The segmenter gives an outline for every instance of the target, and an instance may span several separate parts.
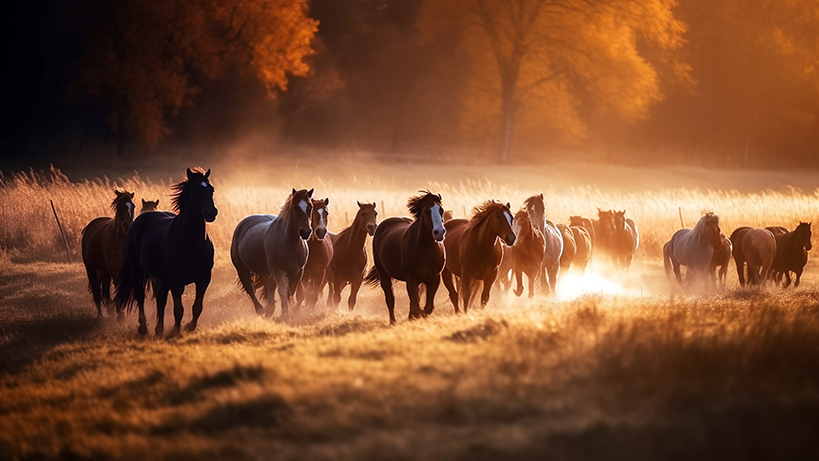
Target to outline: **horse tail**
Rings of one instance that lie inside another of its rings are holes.
[[[133,294],[134,288],[130,264],[126,261],[116,279],[115,284],[115,297],[114,299],[117,313],[119,313],[126,309],[130,312],[133,304],[134,299]]]
[[[672,277],[672,272],[671,249],[671,240],[663,246],[663,255],[664,267],[666,275],[669,279]]]
[[[364,279],[365,282],[373,286],[377,286],[380,282],[380,274],[374,265],[367,274]]]

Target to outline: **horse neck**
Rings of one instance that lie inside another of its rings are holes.
[[[493,245],[498,234],[492,231],[490,223],[491,215],[488,215],[476,223],[468,225],[468,229],[475,234],[479,243]]]
[[[367,233],[363,228],[363,215],[356,214],[355,218],[348,231],[350,240],[352,246],[358,247],[359,246],[363,247],[365,245]]]
[[[124,236],[127,235],[126,222],[124,218],[122,218],[120,212],[117,210],[113,219],[113,233]]]
[[[530,218],[522,221],[525,224],[522,224],[519,232],[518,233],[518,239],[523,240],[530,238],[533,233],[533,224]]]
[[[410,224],[409,231],[410,235],[414,237],[419,243],[426,243],[433,244],[437,243],[432,236],[432,226],[425,226],[421,219],[422,218],[417,218]]]
[[[206,240],[207,236],[207,230],[204,218],[188,211],[180,209],[180,211],[172,223],[172,227],[177,226],[181,230],[181,234],[176,235],[183,240],[179,243],[186,244],[195,243]]]

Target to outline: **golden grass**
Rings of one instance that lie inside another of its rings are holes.
[[[631,272],[619,275],[598,264],[585,279],[566,277],[561,298],[525,300],[496,292],[487,308],[456,317],[441,288],[432,318],[406,322],[407,302],[402,284],[396,284],[398,325],[390,329],[380,291],[364,287],[355,313],[318,307],[286,325],[257,318],[234,282],[235,275],[225,255],[233,226],[247,213],[276,211],[291,186],[315,185],[318,196],[331,196],[334,229],[342,228],[345,212],[351,220],[356,200],[384,201],[380,217],[401,213],[407,196],[420,186],[441,192],[456,215],[490,197],[515,203],[540,190],[533,180],[515,184],[489,179],[394,183],[385,170],[379,175],[333,181],[291,176],[273,186],[233,175],[222,180],[214,170],[219,217],[212,228],[218,260],[199,330],[175,340],[137,337],[133,315],[120,324],[111,318],[97,319],[80,264],[61,263],[61,245],[47,200],[54,199],[74,243],[87,220],[106,213],[112,186],[136,189],[138,197],[167,201],[167,183],[136,177],[123,181],[98,180],[73,183],[55,171],[50,178],[30,174],[3,178],[0,188],[0,244],[9,258],[0,261],[0,458],[387,459],[597,459],[808,458],[816,453],[819,418],[819,295],[812,261],[802,288],[792,291],[733,289],[711,296],[685,296],[669,292],[659,258],[659,247],[678,226],[680,206],[689,225],[704,208],[720,213],[725,233],[740,225],[792,224],[815,216],[817,196],[790,190],[747,193],[687,189],[617,190],[605,187],[543,188],[550,216],[589,215],[597,206],[624,209],[639,223],[644,244]]]

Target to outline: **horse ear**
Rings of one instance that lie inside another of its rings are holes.
[[[211,174],[211,169],[208,169],[204,175],[204,178],[207,179],[208,179],[210,174]]]
[[[543,199],[544,198],[543,193],[540,193],[539,196],[540,199]]]
[[[308,192],[308,197],[312,197],[313,191],[314,193],[314,188],[311,188]]]
[[[438,195],[437,193],[438,200],[441,201],[442,199],[442,197],[440,193]]]
[[[329,203],[329,199],[327,196],[324,200],[325,206],[329,206],[330,202]]]
[[[296,193],[296,189],[294,188],[292,188],[292,190],[291,195]]]
[[[358,201],[356,202],[358,207],[361,208],[362,206],[360,202]]]
[[[372,202],[372,206],[375,210],[376,206],[376,202]]]
[[[511,209],[511,207],[510,202],[507,202],[506,205],[507,208]]]
[[[143,207],[148,203],[149,202],[147,202],[143,199],[145,198],[141,199]]]
[[[120,197],[124,194],[118,190],[115,189],[114,191],[117,197]]]
[[[193,174],[192,170],[189,168],[187,168],[186,171],[187,178],[190,179]]]

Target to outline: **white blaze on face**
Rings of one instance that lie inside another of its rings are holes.
[[[126,206],[128,213],[132,218],[133,216],[133,204],[130,202],[126,202]]]
[[[300,210],[301,209],[305,215],[307,214],[307,210],[308,206],[307,202],[303,200],[299,203]]]
[[[444,231],[444,229],[441,211],[441,206],[436,203],[430,209],[433,226],[433,231],[440,233]]]
[[[201,184],[202,186],[206,188],[208,186],[207,182],[203,181]]]
[[[324,208],[318,208],[317,212],[319,216],[319,222],[317,227],[320,228],[326,227],[326,223],[325,210]]]
[[[512,217],[508,211],[504,211],[504,215],[509,223],[510,229],[513,229],[512,218]]]

